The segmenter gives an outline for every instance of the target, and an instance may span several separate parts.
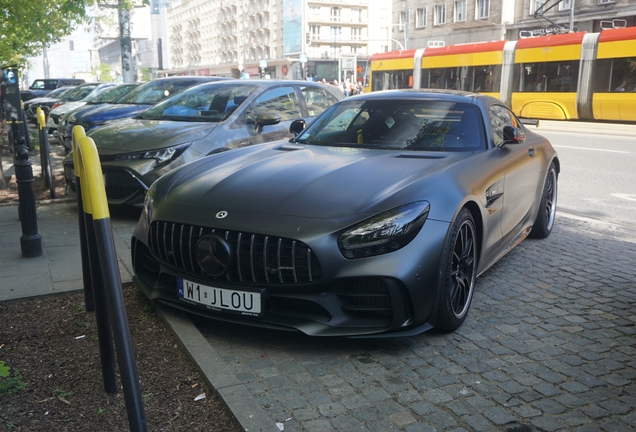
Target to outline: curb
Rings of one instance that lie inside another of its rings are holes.
[[[226,406],[239,426],[245,431],[264,431],[281,432],[276,424],[256,401],[234,374],[224,363],[212,346],[207,341],[184,312],[153,302],[162,320],[166,323],[208,383]]]

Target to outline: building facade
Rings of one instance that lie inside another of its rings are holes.
[[[168,5],[168,32],[170,67],[166,74],[207,74],[238,77],[258,77],[335,80],[355,76],[362,80],[364,63],[371,53],[393,49],[390,32],[391,3],[379,0],[176,0]]]
[[[482,41],[503,40],[514,40],[559,32],[576,31],[598,32],[605,29],[636,25],[636,0],[393,0],[392,29],[392,38],[401,40],[407,48],[422,48]]]

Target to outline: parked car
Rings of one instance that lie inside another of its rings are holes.
[[[81,84],[69,91],[64,93],[58,99],[44,99],[40,102],[31,104],[29,108],[31,114],[35,119],[38,106],[44,111],[48,119],[48,115],[51,110],[59,106],[69,102],[79,101],[97,89],[112,85],[112,83],[97,83],[87,83]],[[52,134],[55,128],[49,128],[47,125],[47,133]]]
[[[131,239],[135,283],[149,298],[205,317],[262,327],[298,330],[311,335],[412,335],[435,327],[445,332],[457,329],[466,319],[473,296],[476,278],[526,237],[546,238],[554,227],[560,161],[547,139],[527,129],[501,101],[483,94],[443,91],[384,91],[348,98],[332,106],[295,138],[212,155],[168,172],[149,188],[141,217]],[[291,131],[302,129],[302,122],[294,122]]]
[[[20,92],[21,100],[26,101],[35,98],[45,96],[53,90],[61,87],[72,86],[76,86],[85,83],[85,79],[65,78],[46,78],[34,80],[28,90],[24,90]]]
[[[47,126],[53,127],[57,126],[56,137],[64,146],[67,151],[70,151],[70,136],[66,135],[66,129],[68,116],[84,106],[95,107],[107,103],[111,103],[115,102],[141,84],[137,83],[127,83],[125,84],[115,84],[111,86],[103,88],[98,91],[92,93],[80,101],[70,102],[51,110],[47,122]]]
[[[174,168],[212,153],[290,137],[289,126],[296,118],[309,120],[345,96],[336,87],[302,81],[276,80],[226,80],[203,84],[185,90],[148,109],[134,118],[118,121],[89,132],[97,147],[106,181],[106,192],[110,204],[141,206],[147,189],[154,180]],[[67,184],[70,194],[75,191],[72,153],[64,161]]]
[[[61,119],[63,115],[85,104],[87,99],[99,94],[103,91],[114,87],[118,84],[112,83],[103,83],[93,87],[87,85],[84,87],[82,92],[77,95],[79,98],[83,93],[85,96],[78,100],[71,100],[64,102],[60,101],[52,106],[47,116],[47,121],[46,125],[48,130],[52,135],[56,134]]]
[[[48,102],[52,99],[56,101],[65,95],[65,93],[74,88],[76,86],[65,86],[54,90],[48,93],[44,96],[31,99],[23,102],[23,108],[25,112],[27,122],[33,124],[37,124],[36,113],[37,109],[31,109],[31,105],[34,104],[39,107],[38,103]]]
[[[156,103],[185,89],[201,83],[222,80],[226,80],[230,78],[200,76],[177,76],[154,79],[141,85],[117,101],[87,110],[81,110],[68,117],[67,123],[69,131],[74,126],[79,124],[88,132],[111,121],[133,117]]]

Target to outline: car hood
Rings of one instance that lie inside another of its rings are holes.
[[[95,123],[118,119],[129,117],[132,117],[150,107],[152,105],[121,104],[109,104],[90,111],[81,115],[77,114],[75,118],[77,122]]]
[[[74,102],[69,102],[56,108],[51,111],[51,114],[56,115],[62,115],[80,107],[84,106],[87,102],[80,101],[76,101]]]
[[[330,218],[346,218],[358,213],[379,211],[383,205],[388,208],[419,199],[413,194],[409,194],[407,189],[417,181],[417,196],[426,196],[428,189],[434,190],[435,180],[424,185],[419,182],[438,173],[465,156],[461,153],[441,154],[327,147],[303,146],[279,142],[223,153],[183,167],[178,173],[170,173],[157,188],[157,197],[164,196],[168,203],[207,208],[215,212],[220,210],[256,212],[289,216],[325,219]],[[394,198],[374,209],[374,205],[390,196]]]
[[[191,142],[204,138],[215,128],[218,123],[206,122],[189,122],[134,119],[124,119],[91,131],[87,135],[95,141],[98,151],[102,155],[110,155],[158,149]]]

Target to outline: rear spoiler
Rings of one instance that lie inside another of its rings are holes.
[[[537,119],[519,118],[522,124],[529,126],[536,126],[538,129],[539,125],[539,120]]]

